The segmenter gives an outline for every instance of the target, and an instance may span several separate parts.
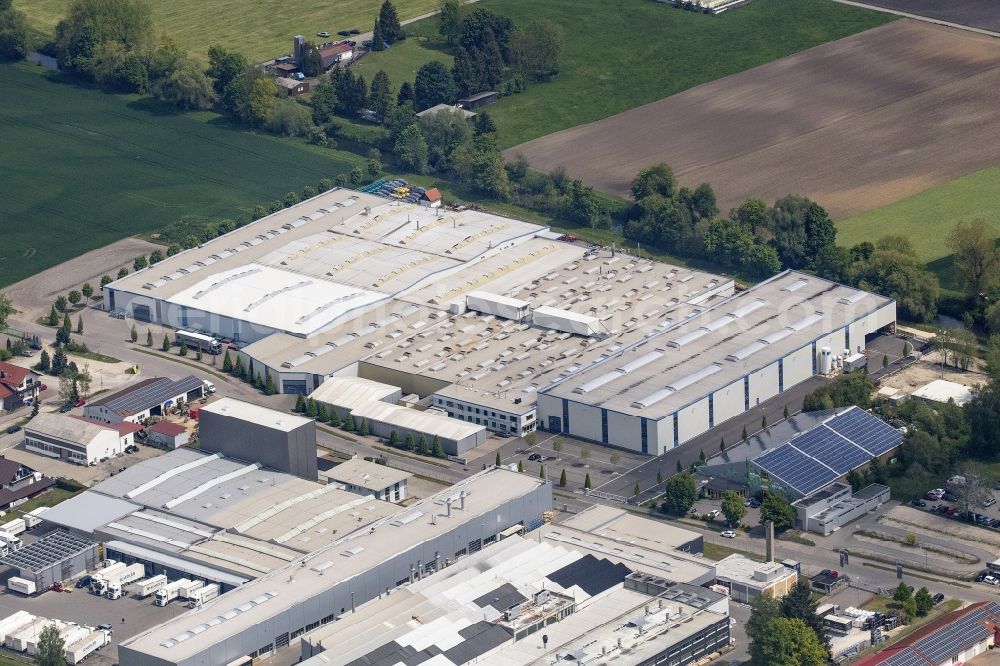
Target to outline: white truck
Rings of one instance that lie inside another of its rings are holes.
[[[153,594],[167,585],[169,581],[166,575],[160,574],[147,579],[138,581],[135,585],[138,596],[144,598]]]
[[[198,608],[204,604],[218,597],[220,593],[220,586],[213,583],[202,587],[194,591],[188,598],[188,607],[193,609]]]
[[[0,531],[5,532],[11,535],[16,536],[26,531],[27,527],[24,518],[18,518],[2,524],[0,527]]]
[[[68,664],[73,665],[79,664],[91,654],[102,647],[110,643],[110,638],[106,630],[92,630],[87,636],[72,643],[67,644],[65,651],[66,660]]]
[[[118,572],[113,576],[106,579],[104,594],[108,599],[116,599],[121,598],[124,588],[130,584],[142,578],[145,574],[144,564],[136,563],[129,566],[123,571]]]
[[[107,582],[129,566],[121,562],[114,562],[93,574],[91,577],[91,592],[98,595],[103,595],[107,588]]]
[[[89,633],[89,629],[82,627],[75,623],[56,620],[50,620],[45,627],[54,626],[58,632],[59,636],[63,641],[64,645],[69,644],[78,640]],[[36,656],[38,649],[38,643],[41,635],[41,631],[39,634],[28,639],[26,646],[26,651],[29,656]]]
[[[205,393],[209,395],[216,393],[216,389],[215,385],[211,382],[207,380],[203,380],[203,384]]]
[[[22,520],[25,520],[26,529],[32,529],[38,526],[42,521],[41,515],[50,507],[39,507],[23,515]]]
[[[198,580],[191,581],[186,579],[186,582],[179,587],[178,592],[178,597],[185,599],[190,599],[193,593],[201,588],[205,585],[204,581]]]
[[[155,593],[154,603],[156,606],[165,607],[171,601],[179,596],[179,591],[182,585],[190,585],[192,581],[188,579],[184,578],[168,584]]]
[[[10,590],[26,595],[33,595],[37,590],[35,582],[17,577],[10,577],[8,581],[7,585]]]
[[[19,537],[3,531],[0,531],[0,542],[4,543],[10,552],[15,552],[21,549],[23,544]]]
[[[0,621],[0,645],[2,645],[8,635],[12,633],[15,633],[35,619],[35,616],[25,610],[20,610]]]

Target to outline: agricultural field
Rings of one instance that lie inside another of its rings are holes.
[[[547,136],[513,148],[507,154],[523,153],[534,168],[545,171],[564,165],[570,175],[611,193],[626,195],[630,180],[640,168],[662,160],[670,163],[683,184],[712,183],[723,211],[750,195],[772,201],[790,192],[807,195],[826,207],[835,219],[843,219],[906,198],[934,186],[1000,162],[1000,125],[997,121],[995,91],[1000,88],[1000,41],[985,36],[905,19],[714,82],[601,121]]]
[[[193,53],[204,57],[209,46],[215,44],[239,50],[252,59],[263,61],[291,51],[292,37],[299,34],[314,40],[317,32],[326,31],[336,36],[337,31],[357,28],[363,33],[371,31],[382,0],[339,0],[335,3],[312,2],[308,0],[286,0],[280,3],[240,0],[147,0],[153,8],[154,24],[159,32],[168,34]],[[55,26],[64,16],[72,0],[14,0],[14,6],[27,14],[32,26],[48,34],[53,34]],[[394,0],[400,19],[412,18],[437,9],[441,0]]]
[[[858,0],[864,4],[887,9],[976,28],[1000,32],[1000,13],[995,0],[949,0],[945,2],[938,0]]]
[[[875,209],[839,222],[837,239],[839,244],[847,246],[889,234],[902,235],[910,239],[922,261],[937,274],[943,286],[954,289],[958,286],[952,271],[952,266],[946,241],[951,229],[959,222],[968,223],[980,218],[993,229],[996,236],[1000,236],[1000,166],[994,166],[942,184],[893,204]]]
[[[551,82],[530,87],[526,92],[505,98],[488,109],[498,125],[501,143],[507,147],[557,131],[598,120],[685,90],[894,20],[892,15],[851,7],[826,0],[760,0],[715,17],[676,9],[648,0],[621,0],[615,3],[596,0],[547,0],[538,3],[519,0],[481,0],[478,4],[509,17],[520,27],[541,18],[564,27],[565,43],[561,58],[561,73]],[[415,60],[408,68],[414,72],[424,61],[441,56],[436,17],[407,25],[408,41],[420,41],[420,48],[411,50]],[[387,52],[368,54],[359,65],[368,75],[381,68],[400,70],[396,47]],[[390,77],[395,88],[403,82],[398,77]]]
[[[305,145],[301,140],[288,140],[234,129],[214,113],[176,114],[137,96],[112,95],[62,82],[59,76],[25,63],[0,66],[0,145],[21,148],[8,154],[0,170],[0,226],[4,236],[0,248],[0,288],[66,260],[125,237],[153,231],[181,219],[233,218],[252,208],[352,168],[363,160],[347,153]]]

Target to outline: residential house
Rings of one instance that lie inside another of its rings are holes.
[[[40,389],[40,375],[29,368],[18,366],[4,362],[0,362],[0,414],[12,411],[24,405],[26,401],[36,399]]]
[[[0,456],[0,510],[7,510],[39,494],[54,484],[53,479],[45,477],[40,473],[20,463]]]

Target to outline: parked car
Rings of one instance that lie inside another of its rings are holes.
[[[317,36],[324,38],[326,38],[330,37],[330,33],[326,31],[322,31],[317,33]]]
[[[983,582],[985,578],[989,575],[988,571],[980,571],[975,578],[975,582]]]
[[[933,603],[936,605],[940,603],[944,600],[944,595],[941,593],[936,593],[932,598]]]
[[[983,578],[982,582],[991,585],[995,586],[1000,585],[1000,579],[998,579],[992,575],[988,575]]]
[[[91,576],[86,575],[77,580],[75,586],[77,589],[81,589],[85,587],[89,586],[92,580]]]
[[[74,407],[81,407],[85,405],[87,401],[83,399],[79,399],[74,403]]]
[[[539,454],[535,453],[528,456],[528,460],[531,461],[540,461],[543,457]]]
[[[919,498],[914,498],[916,499],[911,500],[911,504],[917,507],[923,508],[927,507],[927,502]]]
[[[65,413],[72,410],[73,408],[73,403],[66,403],[60,408],[59,412],[61,413]]]
[[[998,502],[994,496],[990,496],[983,502],[983,506],[985,507],[989,507],[994,505]]]
[[[124,452],[128,454],[138,453],[138,447],[134,445],[130,445],[126,447],[125,446]]]
[[[10,425],[6,430],[7,434],[13,434],[21,430],[21,426],[17,425]]]
[[[34,355],[34,351],[30,349],[26,349],[20,353],[22,354],[20,355],[27,357],[33,357]]]
[[[102,623],[96,627],[101,630],[107,631],[109,636],[113,634],[113,630],[111,624],[106,623]]]
[[[750,499],[749,507],[752,508],[759,508],[760,506],[760,501],[755,498]]]
[[[941,498],[945,500],[945,501],[954,502],[958,501],[958,497],[955,495],[951,493],[944,493]]]
[[[721,532],[720,533],[720,537],[721,536],[725,538],[734,538],[737,536],[735,531],[731,530],[726,530]]]

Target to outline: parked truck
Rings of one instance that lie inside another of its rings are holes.
[[[4,548],[8,549],[8,553],[15,552],[21,549],[23,545],[22,541],[18,537],[6,532],[0,531],[0,543],[2,543]]]
[[[35,582],[25,579],[17,577],[12,577],[8,579],[8,589],[26,595],[33,595],[37,590]]]
[[[150,596],[167,585],[169,581],[166,575],[161,574],[136,582],[135,586],[137,594],[142,598]]]
[[[189,581],[189,579],[186,583],[180,586],[178,592],[178,597],[185,599],[190,599],[193,593],[201,588],[205,585],[204,581],[198,580]]]
[[[213,583],[202,587],[194,591],[188,598],[188,608],[198,608],[204,604],[218,597],[220,592],[220,586]]]
[[[164,607],[172,600],[178,598],[181,586],[189,585],[193,582],[188,579],[184,578],[168,584],[155,593],[154,604],[157,606]]]
[[[124,589],[130,584],[142,578],[145,574],[145,566],[139,563],[135,563],[105,580],[103,594],[110,599],[117,599],[121,597]]]
[[[68,644],[65,649],[65,655],[68,664],[73,665],[79,664],[90,655],[97,650],[110,643],[110,638],[106,630],[93,630],[85,637],[73,643]]]
[[[27,529],[25,521],[23,518],[18,518],[2,524],[0,524],[0,531],[5,532],[11,535],[16,536],[22,533]]]
[[[15,633],[35,619],[35,616],[25,610],[20,610],[0,621],[0,645],[2,645],[10,633]]]
[[[22,518],[25,522],[26,529],[32,529],[38,526],[42,521],[41,515],[48,510],[48,507],[39,507],[25,514],[24,514]]]
[[[120,572],[125,570],[129,566],[124,563],[119,562],[115,562],[97,571],[91,577],[91,592],[99,595],[103,595],[107,587],[107,582]]]
[[[81,635],[81,627],[77,624],[54,619],[47,622],[44,627],[54,627],[58,633],[59,637],[64,641],[64,645],[70,642],[77,640],[87,633],[85,629]],[[28,638],[26,644],[26,651],[28,655],[33,657],[37,654],[38,648],[38,643],[41,636],[41,631],[36,635]]]

